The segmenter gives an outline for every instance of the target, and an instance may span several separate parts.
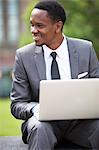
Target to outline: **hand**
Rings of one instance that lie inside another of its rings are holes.
[[[32,110],[34,115],[37,119],[38,121],[39,119],[39,104],[38,104],[32,109],[34,110]]]

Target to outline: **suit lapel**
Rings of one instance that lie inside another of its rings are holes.
[[[44,55],[42,47],[36,47],[35,52],[34,58],[35,60],[36,65],[40,79],[41,80],[45,80],[46,78],[46,67],[44,59]]]
[[[67,43],[69,54],[70,63],[71,71],[71,78],[76,79],[74,78],[78,78],[78,54],[74,44],[73,43],[72,39],[68,38],[65,39],[67,39]]]
[[[69,54],[70,63],[71,71],[71,78],[76,79],[74,78],[78,78],[78,55],[75,45],[72,40],[73,39],[71,39],[67,37],[66,36],[67,42],[67,43]],[[34,57],[38,72],[40,79],[41,80],[45,80],[46,78],[46,67],[44,59],[44,55],[42,47],[36,47],[35,49],[35,53]]]

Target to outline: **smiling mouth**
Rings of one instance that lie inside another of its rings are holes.
[[[36,35],[32,34],[33,40],[37,40],[36,41],[41,39],[41,36],[40,35]]]
[[[33,35],[33,40],[39,40],[41,38],[38,36],[34,37]]]

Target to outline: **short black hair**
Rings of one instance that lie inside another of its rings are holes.
[[[58,2],[54,0],[55,1],[49,0],[45,0],[43,1],[42,1],[36,4],[34,7],[35,8],[41,9],[47,11],[50,18],[54,21],[62,21],[63,22],[63,26],[66,20],[66,14],[64,9]]]

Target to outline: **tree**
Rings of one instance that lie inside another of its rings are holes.
[[[59,0],[59,1],[64,7],[66,11],[67,15],[67,21],[64,27],[64,31],[66,35],[84,39],[91,40],[93,43],[98,56],[99,58],[99,41],[98,43],[99,37],[99,16],[98,18],[99,12],[99,1],[95,0],[83,0],[85,1],[79,0]]]

